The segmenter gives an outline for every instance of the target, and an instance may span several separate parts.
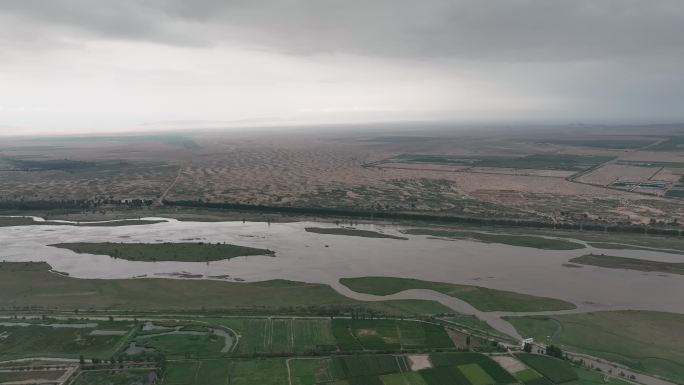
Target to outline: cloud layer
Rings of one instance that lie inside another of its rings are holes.
[[[127,125],[150,120],[200,119],[225,120],[277,117],[291,119],[385,119],[390,120],[444,118],[459,120],[673,121],[684,119],[680,101],[684,99],[684,3],[679,0],[583,0],[571,1],[515,0],[507,1],[305,0],[130,0],[108,1],[70,0],[3,0],[0,7],[0,124],[53,127]]]

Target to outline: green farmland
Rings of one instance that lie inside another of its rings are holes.
[[[515,356],[527,365],[555,384],[559,384],[573,381],[578,379],[577,373],[568,362],[552,357],[536,354],[520,353]]]
[[[566,315],[514,317],[507,317],[521,335],[532,337],[536,340],[565,346],[569,349],[599,357],[639,370],[682,381],[684,377],[684,342],[682,333],[672,333],[673,330],[684,330],[684,315],[679,314],[644,311],[616,311]],[[547,336],[553,336],[552,340],[548,341]]]
[[[454,347],[453,342],[441,326],[423,322],[391,320],[369,320],[335,319],[332,323],[332,330],[340,349],[344,351],[363,350],[390,350],[425,348],[449,348]]]
[[[562,310],[576,308],[573,304],[561,300],[522,294],[474,286],[425,281],[414,279],[387,277],[362,277],[358,278],[340,278],[340,283],[357,292],[376,295],[388,295],[411,289],[427,289],[437,291],[462,300],[483,311],[531,311]]]

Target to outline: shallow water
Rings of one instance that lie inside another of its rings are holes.
[[[337,227],[330,223],[304,222],[287,223],[241,222],[183,222],[170,220],[164,223],[115,227],[28,226],[0,228],[0,260],[17,261],[47,261],[55,270],[69,273],[71,277],[86,278],[176,277],[180,274],[200,274],[207,278],[220,276],[224,280],[260,281],[276,278],[328,284],[343,294],[360,299],[372,299],[350,291],[338,283],[340,277],[395,276],[482,286],[562,299],[575,303],[582,311],[629,308],[684,312],[684,276],[594,267],[569,268],[563,266],[569,259],[589,252],[674,262],[684,262],[684,256],[651,251],[587,249],[554,251],[461,240],[431,239],[427,236],[400,234],[397,226],[363,224],[355,228],[406,236],[409,240],[381,239],[307,233],[305,227]],[[277,256],[251,256],[207,263],[179,262],[134,262],[102,256],[82,254],[47,246],[51,244],[65,242],[223,242],[274,250]],[[401,293],[404,298],[446,299],[433,292],[420,291],[411,293]],[[450,303],[453,308],[463,307],[456,303]],[[610,234],[606,234],[606,241],[611,241]]]

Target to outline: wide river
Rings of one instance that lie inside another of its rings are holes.
[[[380,298],[356,294],[340,284],[338,280],[343,277],[380,276],[410,277],[428,280],[475,285],[567,300],[576,304],[580,311],[618,309],[644,309],[684,313],[684,276],[585,266],[573,269],[562,265],[571,258],[591,252],[662,261],[684,262],[684,255],[635,250],[603,250],[591,248],[563,251],[554,251],[462,240],[443,240],[425,236],[401,234],[398,226],[361,224],[354,227],[409,237],[405,240],[326,235],[306,232],[304,227],[337,227],[330,223],[304,222],[284,223],[244,222],[182,222],[170,219],[163,223],[117,227],[37,226],[0,227],[0,260],[15,261],[46,261],[56,270],[69,273],[71,277],[88,278],[172,277],[180,273],[200,274],[205,277],[229,275],[228,280],[262,281],[276,278],[328,284],[341,293],[358,299],[375,300]],[[134,262],[97,255],[79,254],[47,245],[64,242],[222,242],[275,250],[276,257],[260,256],[241,257],[208,263],[164,262]],[[437,299],[444,303],[451,298],[429,291],[414,291],[393,297]],[[473,314],[472,308],[458,301],[448,305]]]

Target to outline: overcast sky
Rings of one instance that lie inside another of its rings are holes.
[[[684,122],[684,0],[505,0],[338,0],[0,0],[0,133],[96,131],[183,126],[422,120],[585,122]]]

